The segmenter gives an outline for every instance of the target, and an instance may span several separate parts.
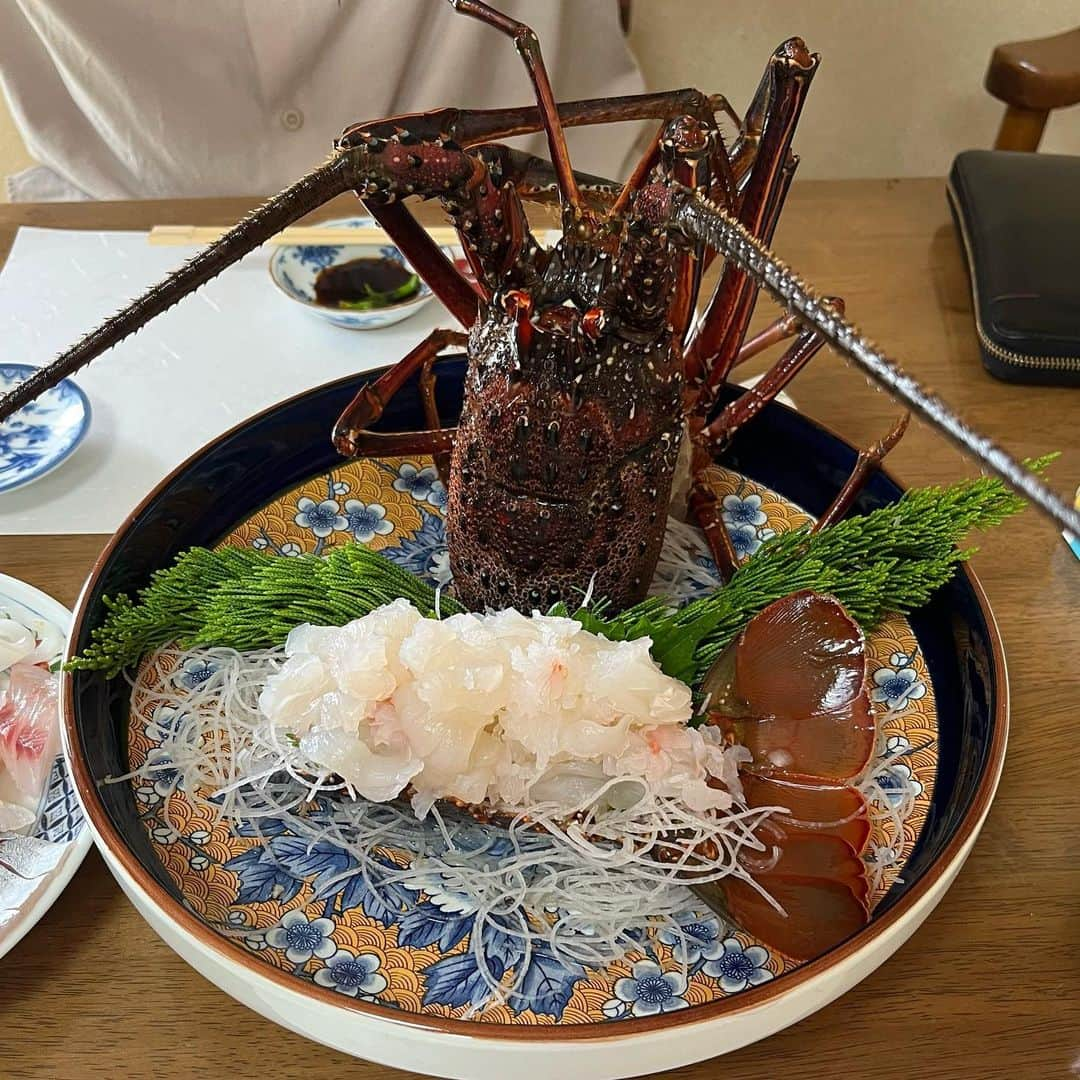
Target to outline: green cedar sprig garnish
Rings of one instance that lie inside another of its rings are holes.
[[[572,613],[588,629],[617,641],[650,636],[653,656],[667,673],[693,686],[756,612],[793,591],[808,589],[834,594],[862,626],[872,628],[888,612],[920,608],[973,552],[958,547],[970,531],[990,528],[1023,509],[1024,502],[996,479],[984,477],[951,485],[910,490],[896,503],[812,534],[804,527],[770,539],[735,574],[727,585],[676,610],[663,598],[652,598],[609,618],[602,603]],[[331,548],[329,555],[286,558],[253,549],[193,549],[180,555],[172,567],[157,572],[135,601],[126,595],[104,600],[109,614],[92,633],[92,643],[66,667],[76,670],[102,670],[111,677],[152,650],[174,641],[184,646],[223,646],[243,650],[280,645],[293,627],[302,623],[341,625],[395,599],[406,598],[426,616],[455,614],[465,609],[445,592],[439,596],[423,581],[360,543]],[[1053,459],[1054,455],[1028,463],[1039,472]],[[551,612],[569,614],[560,604]]]
[[[864,515],[850,517],[812,536],[805,526],[770,539],[738,569],[726,586],[673,612],[661,600],[651,599],[607,621],[580,612],[577,616],[590,630],[618,640],[650,635],[653,639],[652,654],[665,672],[694,686],[755,613],[789,593],[805,589],[834,595],[863,627],[870,630],[888,613],[920,609],[976,550],[959,548],[968,533],[993,527],[1025,508],[1024,500],[995,478],[983,477],[946,486],[909,489],[896,503]],[[1059,455],[1053,454],[1026,463],[1040,473]]]

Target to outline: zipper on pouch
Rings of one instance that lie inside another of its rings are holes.
[[[978,339],[985,351],[1001,362],[1024,368],[1064,371],[1080,371],[1080,357],[1061,357],[1022,353],[1004,348],[992,340],[984,329],[979,316],[979,301],[973,266],[971,247],[963,214],[959,207],[959,201],[951,184],[947,184],[947,191],[955,211],[955,216],[965,250],[971,286],[974,320]]]

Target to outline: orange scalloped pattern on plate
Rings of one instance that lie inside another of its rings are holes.
[[[241,877],[224,864],[261,845],[259,839],[235,835],[204,803],[192,800],[173,780],[136,777],[132,781],[155,852],[192,909],[215,928],[235,938],[268,964],[348,993],[351,988],[333,980],[339,960],[364,973],[370,997],[393,1009],[450,1017],[465,1017],[469,1008],[425,1001],[426,969],[438,961],[463,954],[470,946],[468,937],[443,951],[437,943],[419,947],[398,945],[398,925],[385,926],[355,906],[339,912],[314,899],[311,878],[302,881],[293,896],[281,887],[268,900],[240,903]],[[284,554],[321,551],[356,538],[380,550],[412,540],[432,515],[441,515],[444,493],[427,458],[399,458],[382,462],[354,461],[288,491],[238,525],[223,543],[274,549]],[[703,1004],[783,974],[799,965],[740,932],[721,930],[710,943],[712,958],[723,952],[737,955],[739,978],[710,973],[701,954],[687,977],[671,943],[653,942],[651,954],[632,954],[608,968],[584,970],[557,1014],[492,1004],[470,1018],[498,1024],[585,1024],[645,1014],[637,988],[666,980],[668,999],[681,1008]],[[875,707],[883,712],[882,731],[893,749],[904,752],[885,771],[900,769],[919,793],[906,821],[898,866],[884,872],[871,900],[876,903],[895,879],[926,821],[936,770],[936,711],[930,677],[906,619],[893,615],[867,637]],[[716,466],[709,477],[719,497],[732,496],[743,505],[748,547],[811,520],[800,507],[755,482]],[[130,767],[138,770],[160,745],[159,711],[165,703],[149,689],[167,673],[154,658],[144,664],[133,692],[129,746]],[[268,932],[290,912],[301,912],[308,925],[323,926],[333,956],[293,954],[267,940]],[[881,816],[870,842],[872,847],[886,843],[885,812]],[[408,853],[394,853],[395,860],[405,865]]]

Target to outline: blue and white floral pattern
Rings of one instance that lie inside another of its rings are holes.
[[[422,525],[411,537],[403,538],[397,546],[382,549],[381,554],[410,572],[435,585],[446,585],[451,579],[444,519],[442,515],[421,507]]]
[[[725,523],[730,526],[734,527],[747,525],[755,528],[766,524],[767,516],[762,509],[762,497],[756,493],[743,496],[733,493],[725,496],[722,500],[722,516]]]
[[[476,905],[472,898],[459,888],[455,888],[456,877],[453,873],[430,868],[421,868],[410,874],[405,880],[410,888],[426,894],[428,902],[441,912],[457,916],[474,914],[476,910]]]
[[[909,702],[920,700],[928,692],[925,683],[919,679],[918,673],[914,665],[915,653],[908,654],[896,652],[889,657],[889,666],[883,666],[874,671],[872,675],[874,686],[871,692],[871,700],[876,703],[884,703],[891,712],[899,712],[906,708]]]
[[[775,976],[767,966],[769,955],[768,950],[759,945],[745,946],[736,938],[730,937],[722,941],[719,954],[705,963],[703,969],[706,974],[718,980],[725,993],[735,993],[770,980]]]
[[[72,454],[87,432],[90,421],[90,407],[85,395],[74,383],[66,379],[0,424],[0,492],[10,491],[46,474]],[[37,369],[23,364],[0,364],[0,397],[30,376]]]
[[[676,920],[679,927],[666,927],[659,932],[658,940],[672,948],[672,954],[679,963],[689,966],[693,966],[703,959],[710,960],[716,959],[722,949],[721,937],[722,927],[716,918],[700,918],[692,912]]]
[[[323,269],[335,263],[343,250],[343,246],[325,245],[296,245],[293,250],[295,260],[302,266],[308,267],[318,270]]]
[[[387,979],[379,972],[380,958],[374,953],[353,953],[345,949],[338,949],[327,961],[326,966],[315,972],[314,980],[319,986],[329,987],[345,995],[371,1001],[387,987]]]
[[[446,487],[438,477],[438,473],[434,465],[418,469],[416,465],[410,462],[403,462],[398,468],[396,477],[392,485],[395,490],[409,493],[416,501],[426,502],[440,510],[445,508],[447,498]]]
[[[615,1018],[626,1015],[627,1010],[633,1017],[646,1017],[686,1008],[689,1004],[684,997],[688,984],[687,976],[680,971],[663,971],[655,960],[645,959],[633,964],[631,976],[618,979],[614,985],[615,998],[606,1002],[603,1008],[605,1015]],[[625,1006],[626,1010],[620,1010],[619,1003]]]
[[[158,743],[179,733],[186,720],[186,714],[181,710],[169,705],[159,705],[154,710],[151,718],[144,728],[147,737]]]
[[[325,918],[309,920],[302,910],[294,909],[284,914],[278,925],[267,932],[266,939],[268,945],[285,951],[286,960],[294,964],[303,964],[315,957],[326,960],[336,954],[337,946],[332,937],[335,927],[332,920]]]
[[[219,669],[219,665],[211,660],[201,658],[189,657],[184,663],[181,669],[176,676],[176,682],[181,686],[189,690],[195,689],[210,679]]]
[[[183,779],[180,770],[176,768],[173,759],[167,751],[159,748],[150,752],[146,762],[146,767],[149,774],[149,784],[158,799],[166,798],[183,785]]]
[[[764,541],[775,536],[774,530],[767,528],[757,528],[750,524],[726,525],[736,555],[741,559],[756,553]]]
[[[918,797],[924,791],[924,785],[914,774],[910,766],[901,759],[913,751],[912,743],[905,735],[891,735],[886,740],[885,746],[884,767],[873,776],[876,784],[887,800],[894,805],[900,805],[908,797]]]
[[[341,513],[340,503],[335,499],[328,498],[316,503],[312,498],[302,497],[296,503],[297,512],[294,516],[294,522],[302,528],[309,530],[318,538],[326,538],[336,531],[343,531],[349,528],[349,518]]]
[[[375,502],[366,504],[358,500],[347,500],[343,506],[348,529],[359,543],[368,543],[377,535],[386,535],[394,531],[394,523],[386,517],[386,508],[380,504]]]
[[[876,774],[874,779],[889,801],[895,805],[901,804],[907,796],[916,797],[923,792],[923,785],[914,775],[910,767],[902,762],[893,762],[885,767],[882,771]]]

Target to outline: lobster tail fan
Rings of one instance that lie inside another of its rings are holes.
[[[104,352],[126,338],[287,226],[351,186],[347,157],[339,154],[250,213],[224,235],[90,333],[48,365],[40,369],[0,399],[0,422]]]
[[[865,640],[860,629],[836,598],[803,590],[778,600],[753,617],[734,646],[706,677],[704,686],[735,713],[712,712],[708,720],[749,750],[752,760],[742,772],[743,793],[748,808],[780,807],[757,827],[762,856],[742,856],[741,873],[717,882],[703,898],[764,943],[797,960],[811,960],[861,929],[869,919],[869,883],[862,857],[871,834],[866,798],[850,780],[865,771],[876,741],[876,727],[867,689]]]

